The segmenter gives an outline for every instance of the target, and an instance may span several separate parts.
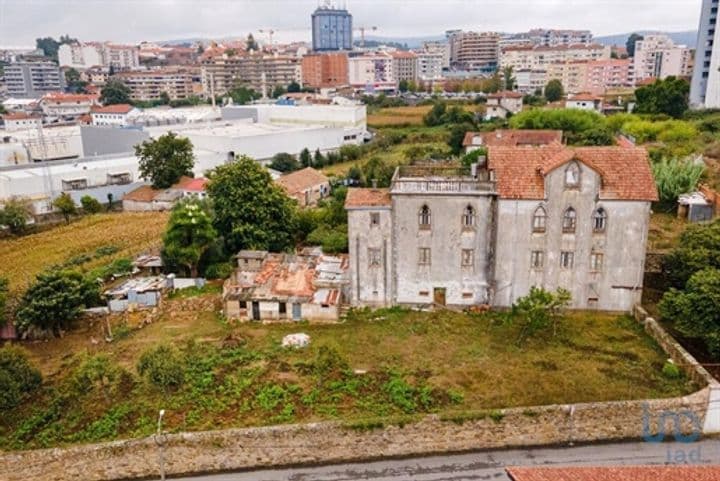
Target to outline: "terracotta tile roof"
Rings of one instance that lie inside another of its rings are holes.
[[[127,193],[123,196],[123,201],[128,200],[128,201],[145,202],[149,202],[154,201],[155,197],[162,191],[154,189],[148,185],[143,185],[134,190]]]
[[[312,167],[308,167],[285,175],[276,180],[276,183],[282,187],[290,195],[303,192],[305,190],[321,184],[327,183],[330,180],[324,175]]]
[[[126,114],[135,108],[129,104],[114,104],[116,105],[101,106],[95,107],[90,111],[93,113],[101,113],[122,114]]]
[[[183,186],[183,190],[194,192],[204,192],[207,183],[207,179],[203,178],[195,178],[197,179],[192,179]]]
[[[518,468],[512,467],[505,469],[512,481],[714,481],[720,479],[720,466],[638,466],[636,467],[584,467],[550,468],[546,467],[532,468]]]
[[[35,115],[31,115],[26,113],[20,112],[16,112],[14,113],[10,113],[3,115],[2,116],[3,120],[20,120],[39,119],[40,117]]]
[[[345,203],[345,208],[370,207],[383,207],[391,205],[391,199],[389,189],[356,188],[350,188],[348,192]]]
[[[567,147],[554,144],[549,146],[533,147],[512,147],[490,146],[488,157],[488,168],[495,171],[498,194],[505,199],[545,199],[544,176],[553,170],[575,159],[598,172],[602,178],[600,198],[606,200],[658,201],[658,196],[646,149],[634,147]]]
[[[601,97],[596,96],[591,94],[592,93],[581,93],[577,94],[567,98],[567,101],[592,101],[601,100]]]
[[[93,103],[98,101],[100,95],[94,94],[73,94],[58,92],[53,92],[45,95],[42,99],[44,101],[48,101],[60,103],[61,102],[70,102],[74,103],[81,102],[89,102]]]
[[[416,57],[416,54],[412,52],[406,51],[395,51],[391,53],[392,57],[397,58],[407,58],[411,59]]]
[[[467,132],[463,142],[463,146],[473,146],[473,138],[482,137],[482,146],[510,146],[533,145],[546,145],[555,142],[562,143],[563,132],[559,130],[497,130],[492,132]]]
[[[502,98],[512,98],[519,99],[517,98],[522,98],[525,96],[521,93],[512,91],[501,91],[496,93],[488,95],[487,98],[495,99]]]
[[[171,189],[186,190],[187,186],[191,185],[196,179],[192,177],[186,176],[181,176],[177,183],[173,184],[170,188]]]

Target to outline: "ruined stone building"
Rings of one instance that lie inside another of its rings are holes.
[[[555,142],[542,146],[489,146],[487,161],[471,170],[452,165],[429,164],[398,167],[389,189],[350,189],[347,198],[351,285],[350,300],[353,305],[384,306],[397,305],[422,306],[434,303],[458,306],[478,305],[509,306],[536,285],[552,291],[561,287],[571,291],[573,307],[625,312],[640,300],[651,202],[658,198],[646,150],[634,147],[570,147]]]

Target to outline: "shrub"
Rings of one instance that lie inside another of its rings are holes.
[[[569,291],[560,288],[555,293],[533,286],[530,290],[529,294],[519,299],[512,307],[508,317],[508,322],[519,324],[520,332],[517,342],[521,342],[534,334],[552,327],[554,335],[557,330],[557,323],[560,311],[569,305],[571,298]]]
[[[552,110],[532,109],[520,113],[512,117],[510,121],[510,127],[517,129],[542,129],[561,130],[567,134],[577,134],[596,129],[603,129],[607,128],[607,119],[596,112],[577,109],[556,109]]]
[[[716,221],[709,224],[695,224],[689,225],[680,237],[678,245],[671,253],[666,256],[663,262],[663,271],[672,285],[677,288],[684,288],[687,282],[693,274],[705,268],[712,267],[720,269],[720,221]]]
[[[271,163],[269,165],[270,168],[281,172],[291,172],[300,169],[300,164],[296,158],[291,154],[282,152],[273,156]]]
[[[662,372],[665,377],[671,379],[677,379],[682,377],[682,373],[677,365],[670,361],[666,361],[662,368]]]
[[[652,165],[652,170],[658,190],[661,204],[663,204],[667,207],[674,207],[680,195],[694,191],[705,169],[703,164],[696,164],[688,159],[665,159]]]
[[[77,392],[82,393],[88,393],[95,390],[100,390],[108,400],[110,386],[118,379],[121,370],[113,363],[107,355],[101,354],[85,358],[73,374],[72,382]]]
[[[209,265],[205,270],[204,274],[207,279],[225,279],[229,277],[232,273],[234,269],[232,264],[228,262],[222,262]]]
[[[103,207],[99,201],[93,197],[88,195],[84,195],[80,200],[83,211],[87,214],[93,214],[98,213],[103,211]]]
[[[343,161],[354,161],[358,159],[362,156],[362,149],[357,145],[344,145],[340,147],[339,153]]]
[[[172,388],[177,388],[183,384],[184,380],[184,363],[179,352],[175,347],[168,345],[162,345],[157,347],[146,350],[142,355],[138,363],[137,368],[138,373],[149,381],[153,385],[166,391]]]
[[[42,381],[40,372],[30,364],[27,355],[23,349],[15,346],[8,345],[0,348],[0,409],[7,409],[12,408],[20,404],[24,395],[33,391],[39,387]]]

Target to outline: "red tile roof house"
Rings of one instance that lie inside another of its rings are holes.
[[[175,184],[167,189],[155,189],[149,185],[143,185],[134,190],[129,192],[123,196],[122,202],[124,211],[132,211],[136,212],[145,211],[165,211],[170,210],[179,199],[192,196],[204,198],[205,194],[205,187],[207,180],[203,178],[192,178],[184,176]]]
[[[508,117],[508,114],[516,114],[522,111],[523,107],[523,94],[512,91],[501,91],[487,96],[485,120],[491,120],[497,118],[504,119]]]
[[[532,285],[554,290],[562,286],[572,294],[571,308],[629,312],[641,298],[651,203],[659,199],[646,150],[638,147],[568,147],[555,143],[540,146],[489,146],[486,167],[474,173],[454,165],[422,164],[397,168],[389,189],[350,189],[346,201],[351,272],[350,300],[354,306],[426,306],[433,303],[461,307],[483,304],[506,308],[528,293]]]
[[[316,205],[318,201],[330,194],[330,186],[329,179],[322,173],[311,167],[306,168],[284,175],[275,181],[279,185],[285,190],[288,195],[296,200],[302,208]]]
[[[238,263],[236,270],[223,286],[223,302],[224,314],[228,318],[250,321],[280,322],[306,320],[320,322],[337,322],[340,318],[340,307],[345,296],[344,292],[349,282],[347,276],[349,266],[347,255],[332,256],[324,255],[320,249],[312,249],[299,255],[269,253],[264,251],[240,251],[235,257]]]
[[[519,146],[537,146],[553,144],[553,143],[562,144],[563,140],[563,132],[559,130],[503,130],[501,129],[490,132],[466,132],[463,142],[466,154],[481,147],[498,146],[516,147]]]
[[[116,126],[123,127],[128,125],[128,117],[133,113],[139,110],[128,104],[114,104],[116,105],[102,106],[95,107],[91,110],[90,114],[92,118],[92,125],[99,126]]]
[[[4,123],[4,127],[7,132],[13,132],[21,130],[25,130],[38,128],[42,122],[41,116],[18,112],[15,113],[9,113],[2,116],[2,119]]]

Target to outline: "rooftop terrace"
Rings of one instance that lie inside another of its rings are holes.
[[[453,164],[428,163],[403,166],[397,168],[393,177],[390,190],[392,194],[411,194],[415,193],[432,194],[466,194],[471,193],[486,194],[495,192],[495,183],[490,173],[485,169],[479,167],[473,170],[469,167],[463,167]]]

